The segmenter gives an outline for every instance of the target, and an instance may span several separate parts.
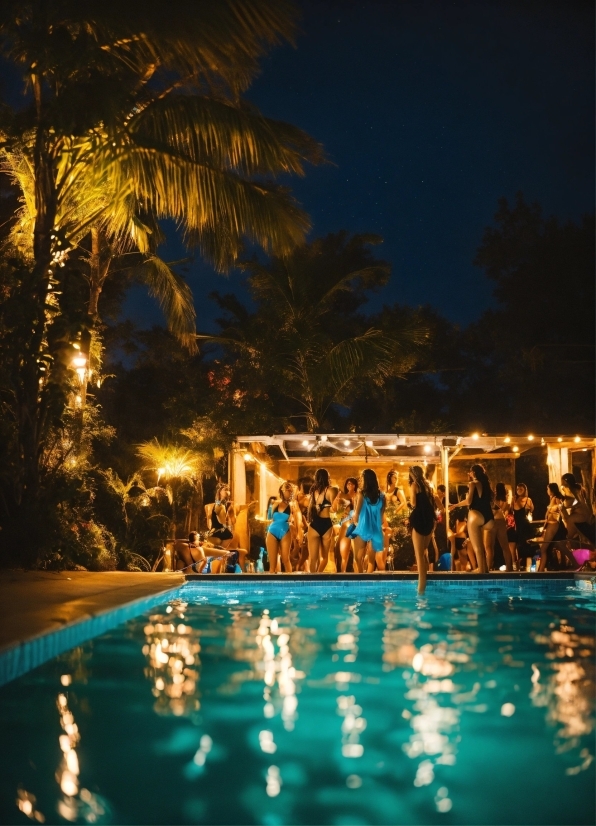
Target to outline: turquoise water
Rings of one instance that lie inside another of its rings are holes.
[[[429,595],[425,600],[384,588],[314,588],[290,593],[279,586],[220,590],[214,584],[183,589],[183,598],[171,601],[41,666],[0,689],[0,719],[4,746],[0,760],[0,822],[267,824],[590,824],[594,822],[594,597],[571,587],[541,599],[482,595],[466,589]]]

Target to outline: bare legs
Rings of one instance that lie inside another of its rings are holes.
[[[478,566],[480,573],[487,573],[487,564],[486,551],[484,543],[484,536],[485,530],[492,530],[495,521],[492,519],[485,525],[483,516],[477,511],[470,509],[468,516],[468,532],[470,540],[478,562]]]
[[[511,553],[507,537],[506,523],[504,519],[493,519],[493,526],[489,529],[485,529],[484,538],[486,550],[488,571],[492,570],[494,563],[494,557],[495,539],[497,540],[502,550],[506,568],[507,571],[513,571]]]
[[[324,571],[327,564],[330,548],[333,536],[333,531],[331,527],[321,538],[318,532],[309,526],[307,535],[308,543],[310,573],[320,573]]]
[[[418,572],[418,593],[423,594],[426,588],[427,570],[427,565],[426,552],[432,536],[432,533],[425,536],[412,529],[412,539],[415,553]]]
[[[346,532],[350,523],[346,522],[340,526],[340,528],[337,540],[337,545],[341,558],[341,571],[342,573],[346,572],[350,554],[352,547],[350,538],[346,537]]]
[[[292,572],[292,568],[290,558],[290,549],[292,541],[291,532],[289,531],[279,540],[272,534],[268,532],[266,536],[266,547],[270,562],[269,574],[277,573],[278,565],[278,555],[281,555],[281,559],[286,573]]]

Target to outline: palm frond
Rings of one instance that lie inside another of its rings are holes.
[[[157,299],[164,314],[169,330],[192,352],[196,351],[196,343],[195,339],[196,329],[195,324],[196,316],[192,291],[184,279],[179,275],[165,262],[157,256],[152,255],[145,258],[143,262],[131,269],[133,275],[148,287],[150,294]]]

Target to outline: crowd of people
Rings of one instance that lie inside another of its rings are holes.
[[[549,501],[544,520],[534,520],[534,506],[526,485],[520,482],[512,493],[501,481],[493,487],[483,464],[473,464],[469,470],[467,495],[459,501],[448,502],[444,485],[434,488],[420,465],[410,466],[406,491],[399,486],[397,472],[389,471],[383,490],[374,469],[366,468],[358,478],[348,476],[341,487],[333,484],[326,468],[318,468],[314,478],[301,479],[297,485],[285,480],[268,503],[265,543],[266,568],[271,574],[298,572],[322,573],[331,569],[338,572],[371,573],[395,568],[394,539],[400,526],[410,533],[415,562],[410,569],[418,572],[420,594],[424,592],[428,569],[486,573],[496,570],[529,570],[533,558],[537,560],[537,571],[578,567],[577,549],[581,547],[587,565],[596,565],[594,512],[588,494],[571,473],[562,475],[561,486],[551,482],[547,488]],[[208,538],[192,532],[185,552],[180,553],[180,565],[204,573],[240,572],[245,551],[238,548],[234,529],[235,511],[227,484],[219,484],[209,514],[211,523]],[[504,564],[496,566],[497,549]]]

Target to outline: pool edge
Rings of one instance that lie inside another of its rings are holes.
[[[186,586],[179,583],[156,593],[135,598],[116,607],[112,606],[97,610],[92,616],[81,617],[67,623],[61,628],[43,631],[27,639],[16,642],[3,648],[0,652],[0,687],[10,682],[51,659],[109,630],[155,606],[171,599],[179,591]]]

